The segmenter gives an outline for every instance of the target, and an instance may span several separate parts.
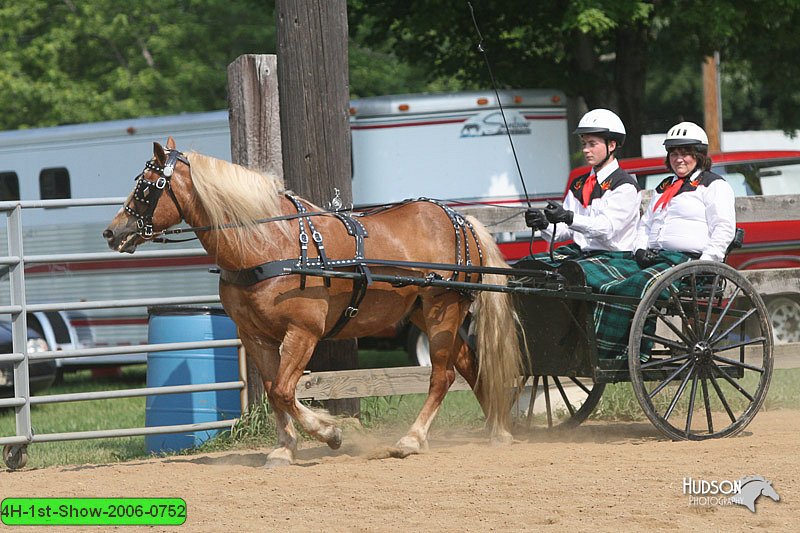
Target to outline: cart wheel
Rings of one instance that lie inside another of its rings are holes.
[[[734,435],[746,427],[763,404],[771,378],[773,365],[773,340],[769,316],[763,300],[746,278],[726,264],[704,261],[679,264],[667,272],[645,294],[633,319],[629,341],[629,372],[635,394],[646,416],[665,435],[676,440],[698,440]]]
[[[423,367],[429,367],[432,365],[431,361],[429,343],[427,335],[413,324],[409,329],[406,347],[410,363]]]
[[[3,451],[3,459],[7,467],[11,470],[15,470],[23,468],[27,464],[28,458],[27,449],[27,445],[15,445],[9,444],[4,446]]]
[[[521,410],[527,408],[526,423],[529,429],[534,425],[545,425],[549,428],[567,429],[576,427],[586,420],[596,407],[603,393],[605,387],[605,383],[594,383],[591,379],[559,376],[543,376],[535,375],[533,379],[533,383],[527,405],[520,405]],[[535,423],[540,420],[540,424]]]

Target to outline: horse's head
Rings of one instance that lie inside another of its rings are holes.
[[[138,245],[154,238],[161,231],[180,222],[184,217],[177,197],[173,189],[173,179],[178,180],[189,175],[189,162],[183,154],[176,150],[174,138],[169,137],[166,144],[166,149],[158,143],[154,143],[153,158],[146,162],[144,170],[135,179],[135,186],[123,206],[103,233],[110,249],[133,254]],[[165,191],[172,201],[160,201]]]

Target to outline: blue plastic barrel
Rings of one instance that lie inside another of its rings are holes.
[[[239,381],[239,367],[236,347],[225,347],[148,353],[147,359],[147,387],[199,384],[234,381]],[[237,338],[235,325],[222,308],[199,306],[165,306],[148,308],[149,319],[148,340],[150,344],[228,339]],[[201,392],[148,396],[146,403],[146,427],[210,422],[240,417],[240,392],[236,390]],[[220,430],[208,430],[191,433],[145,435],[146,451],[153,453],[181,450],[197,446],[217,434]]]

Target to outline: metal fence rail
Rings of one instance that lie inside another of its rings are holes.
[[[14,407],[16,430],[14,436],[0,436],[0,445],[25,446],[31,443],[191,432],[209,430],[228,429],[236,422],[235,418],[211,422],[59,433],[32,433],[30,406],[68,402],[230,390],[240,390],[242,395],[242,409],[246,404],[246,389],[243,352],[239,350],[239,381],[152,387],[122,390],[34,396],[30,395],[29,362],[66,357],[83,357],[225,347],[242,347],[239,339],[233,339],[149,344],[27,353],[27,313],[41,311],[60,311],[209,303],[219,303],[219,294],[182,297],[139,298],[133,299],[26,304],[24,265],[33,264],[105,260],[120,261],[121,267],[130,256],[124,256],[115,252],[24,255],[21,209],[41,208],[121,205],[126,199],[121,197],[92,199],[0,202],[0,210],[7,216],[8,256],[0,256],[0,265],[8,265],[11,295],[10,305],[0,305],[0,314],[11,314],[13,354],[0,354],[0,362],[12,362],[14,366],[14,397],[0,400],[0,407]],[[137,253],[137,259],[154,257],[169,258],[207,255],[202,249],[182,249],[159,252],[144,251]]]

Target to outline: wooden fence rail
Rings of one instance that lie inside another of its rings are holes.
[[[431,369],[427,367],[401,367],[397,368],[334,371],[310,373],[303,376],[296,389],[298,399],[319,400],[412,394],[419,393],[427,393]],[[775,369],[800,368],[800,343],[774,345]],[[471,390],[464,379],[457,375],[456,380],[449,390]]]

